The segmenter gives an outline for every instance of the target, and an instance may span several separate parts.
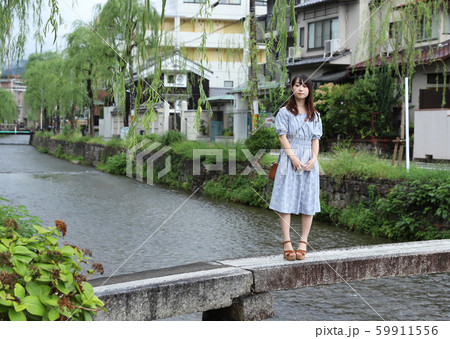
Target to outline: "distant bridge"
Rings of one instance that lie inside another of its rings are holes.
[[[423,241],[336,249],[309,253],[304,261],[284,261],[281,255],[206,262],[91,280],[95,294],[104,301],[111,300],[107,306],[108,314],[102,311],[98,312],[96,320],[150,320],[168,318],[184,314],[203,312],[203,320],[263,320],[274,316],[272,291],[297,289],[302,287],[390,277],[445,272],[450,272],[450,239]]]
[[[0,134],[32,134],[33,132],[31,129],[27,128],[21,128],[17,126],[19,125],[13,124],[0,124]]]

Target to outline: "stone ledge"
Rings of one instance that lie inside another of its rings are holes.
[[[304,261],[290,261],[283,260],[282,255],[219,261],[223,264],[237,267],[251,271],[254,276],[254,292],[259,293],[278,290],[294,289],[309,286],[338,283],[346,281],[364,280],[384,277],[445,272],[450,271],[450,240],[435,240],[431,241],[400,243],[337,249],[318,252],[309,252]]]
[[[196,270],[166,276],[162,276],[139,280],[124,281],[119,283],[95,287],[94,290],[96,295],[105,302],[112,298],[107,308],[109,313],[98,312],[96,320],[148,320],[161,319],[189,313],[193,313],[211,309],[225,308],[232,305],[233,299],[250,294],[253,278],[251,273],[242,269],[210,263],[217,268],[198,271]]]
[[[400,243],[337,249],[309,253],[304,261],[285,261],[281,255],[238,259],[193,264],[142,272],[93,281],[95,294],[105,301],[112,299],[107,308],[110,313],[99,312],[96,320],[154,320],[203,311],[218,310],[213,312],[206,312],[205,317],[216,318],[257,320],[269,316],[271,312],[267,305],[271,303],[271,295],[257,295],[261,293],[279,290],[296,289],[301,287],[386,277],[445,272],[450,272],[450,239],[442,240]]]

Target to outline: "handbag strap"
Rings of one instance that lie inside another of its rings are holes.
[[[291,139],[294,140],[295,138],[298,134],[304,125],[306,121],[307,120],[303,120],[303,122],[300,127],[297,131],[293,138]],[[289,139],[288,137],[288,141],[291,142]],[[290,114],[292,114],[291,112]]]

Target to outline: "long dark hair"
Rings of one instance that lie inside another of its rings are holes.
[[[305,104],[307,111],[307,119],[313,122],[316,117],[317,112],[314,106],[313,94],[312,81],[307,76],[303,74],[299,74],[294,77],[291,81],[291,89],[295,83],[299,80],[301,84],[305,84],[309,89],[309,93],[305,100]],[[292,94],[289,99],[289,100],[285,108],[294,114],[294,115],[298,115],[299,113],[297,109],[297,105],[295,100],[295,96]],[[292,88],[290,92],[292,93]]]

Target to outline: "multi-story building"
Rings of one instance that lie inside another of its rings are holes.
[[[21,80],[20,75],[23,71],[23,65],[27,62],[23,62],[19,67],[14,66],[8,71],[6,68],[1,75],[0,84],[1,88],[5,89],[11,92],[13,95],[18,107],[18,113],[16,123],[27,127],[27,112],[24,100],[24,96],[26,89],[26,87]]]
[[[332,1],[328,0],[295,0],[295,10],[298,38],[296,42],[288,47],[286,65],[291,76],[300,73],[308,74],[316,86],[328,82],[345,82],[363,74],[367,66],[368,56],[367,50],[370,45],[376,49],[377,53],[375,64],[397,62],[400,67],[404,67],[402,57],[405,52],[405,32],[401,32],[402,11],[408,6],[419,6],[421,1],[407,1],[403,0],[383,2],[347,0]],[[415,150],[419,145],[417,135],[423,140],[423,145],[430,144],[431,138],[435,141],[427,154],[433,155],[432,151],[448,147],[450,113],[446,110],[435,113],[442,118],[432,118],[429,110],[441,109],[444,86],[446,86],[446,108],[450,105],[450,91],[443,75],[450,65],[450,13],[447,2],[442,2],[438,10],[433,15],[431,27],[427,29],[422,21],[414,47],[416,51],[414,77],[410,79],[411,85],[409,119],[415,126]],[[374,34],[386,34],[383,45],[377,46],[374,41],[362,41],[369,38],[364,32],[369,24],[369,18],[375,18],[374,25],[380,25],[381,19],[389,19],[389,31],[381,29]],[[420,127],[415,122],[416,112],[421,115],[426,108],[426,117],[420,120]],[[269,5],[267,18],[270,17],[271,6]],[[423,158],[426,153],[422,152],[418,157]],[[270,5],[275,0],[269,0]],[[450,75],[447,71],[447,80]],[[400,56],[395,59],[393,55]],[[422,135],[425,130],[429,131]]]
[[[198,131],[193,130],[195,111],[200,93],[198,89],[200,77],[204,78],[203,89],[212,108],[212,115],[205,111],[200,118],[205,121],[207,137],[212,140],[233,128],[233,97],[226,93],[247,82],[249,61],[248,48],[248,30],[249,0],[213,0],[208,3],[202,0],[168,0],[165,7],[162,45],[167,47],[168,53],[161,59],[161,71],[167,94],[162,94],[167,112],[161,112],[157,123],[152,124],[151,133],[161,133],[174,128],[186,133],[189,138],[202,138]],[[144,63],[144,68],[139,75],[144,78],[153,74],[154,60],[150,59]],[[264,14],[266,10],[266,0],[256,0],[256,15]],[[264,62],[264,44],[259,44],[258,49],[258,62]],[[155,8],[162,14],[162,1],[157,1]],[[187,120],[187,127],[183,128],[185,124],[183,120]]]
[[[346,81],[349,66],[356,64],[365,59],[365,55],[358,49],[365,20],[368,15],[368,8],[369,0],[341,0],[337,1],[325,0],[295,0],[295,13],[297,28],[297,40],[294,45],[288,46],[286,65],[291,75],[302,73],[310,76],[315,86],[328,82],[339,82]]]
[[[212,71],[213,75],[210,80],[210,88],[230,88],[235,87],[247,81],[248,63],[246,29],[245,20],[249,13],[249,0],[211,0],[209,7],[203,0],[168,0],[166,4],[164,26],[165,36],[164,43],[180,50],[185,57],[195,62],[201,62],[203,66]],[[266,0],[256,0],[256,15],[266,14]],[[205,31],[207,35],[204,47],[204,53],[198,53],[198,48],[202,43],[202,36]],[[264,56],[264,49],[262,45],[258,56],[262,63]]]

